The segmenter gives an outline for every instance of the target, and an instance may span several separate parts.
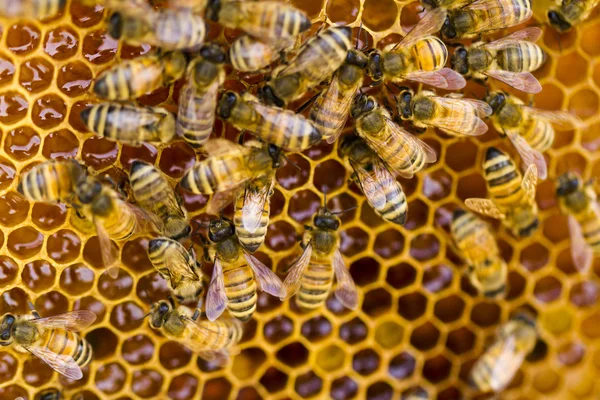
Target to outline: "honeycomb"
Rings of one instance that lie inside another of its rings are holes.
[[[85,368],[83,380],[71,381],[59,376],[37,358],[0,349],[0,399],[32,398],[45,389],[63,387],[66,399],[79,394],[84,399],[282,399],[286,398],[395,399],[417,385],[439,400],[482,398],[467,385],[468,371],[492,339],[496,329],[516,308],[527,307],[537,314],[541,339],[501,399],[598,399],[599,384],[594,378],[600,371],[600,312],[595,306],[599,293],[600,261],[586,275],[577,270],[571,261],[566,219],[558,210],[552,179],[567,170],[575,170],[587,178],[600,176],[600,19],[597,12],[574,31],[560,35],[545,26],[541,43],[549,58],[536,74],[543,86],[542,94],[523,98],[543,109],[569,109],[589,124],[586,130],[559,133],[548,155],[550,179],[539,184],[537,195],[543,225],[531,239],[517,240],[494,221],[501,252],[510,267],[508,296],[504,300],[490,301],[479,296],[463,275],[465,266],[450,242],[447,212],[470,197],[485,197],[486,189],[480,168],[486,147],[493,145],[514,151],[492,130],[477,138],[452,138],[429,130],[422,138],[438,151],[438,161],[411,180],[401,180],[409,200],[409,218],[404,228],[386,223],[373,212],[356,186],[347,182],[350,174],[337,155],[336,145],[323,144],[289,157],[301,171],[288,164],[278,171],[267,238],[257,256],[280,273],[298,255],[297,236],[319,206],[326,191],[330,209],[358,208],[342,215],[341,249],[360,291],[360,308],[352,313],[331,296],[324,309],[305,313],[294,304],[261,294],[256,315],[246,326],[240,352],[229,366],[221,370],[150,328],[142,318],[152,302],[165,298],[169,290],[145,255],[148,237],[137,237],[120,247],[122,267],[116,281],[103,274],[96,238],[79,231],[70,223],[71,211],[63,206],[26,202],[16,191],[19,174],[43,160],[77,157],[96,171],[118,177],[135,158],[154,163],[176,182],[195,161],[195,152],[181,140],[165,145],[122,146],[87,133],[78,113],[91,102],[92,78],[114,63],[150,52],[150,46],[132,47],[111,39],[105,31],[105,9],[68,0],[64,13],[47,21],[3,20],[0,49],[0,289],[0,312],[27,313],[28,298],[43,316],[75,309],[93,310],[99,317],[84,335],[95,349],[95,362]],[[368,37],[360,43],[380,47],[398,38],[419,20],[419,4],[390,0],[292,0],[314,20],[314,31],[325,21],[357,27],[362,23]],[[172,110],[181,82],[170,88],[162,88],[139,99],[143,105],[169,104]],[[205,219],[206,196],[181,193],[196,226]],[[237,90],[258,83],[263,77],[233,73],[224,87]],[[230,43],[237,33],[211,25],[210,38]],[[470,82],[464,92],[481,98],[486,88]],[[217,122],[216,131],[233,132]]]

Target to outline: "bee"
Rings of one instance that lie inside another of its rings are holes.
[[[154,165],[142,161],[136,160],[131,164],[130,175],[130,179],[133,195],[138,204],[146,211],[159,217],[162,222],[162,234],[167,237],[175,240],[179,240],[188,237],[191,231],[186,210],[182,206],[180,200],[166,178],[163,175]]]
[[[150,313],[150,326],[155,329],[159,329],[170,339],[182,344],[196,353],[205,360],[213,362],[220,366],[225,366],[229,361],[229,355],[238,353],[237,344],[243,335],[243,327],[240,321],[233,319],[222,319],[212,322],[199,319],[200,314],[197,309],[193,314],[189,308],[180,305],[176,310],[172,302],[160,301],[152,306]]]
[[[150,261],[163,278],[167,281],[176,298],[181,302],[195,300],[199,299],[204,289],[203,277],[201,266],[197,263],[196,258],[192,251],[187,249],[177,241],[164,237],[160,237],[149,241],[148,254]]]
[[[211,244],[206,253],[208,260],[214,260],[214,268],[206,299],[206,313],[209,321],[215,321],[227,307],[231,315],[245,322],[251,318],[257,306],[257,288],[274,296],[281,298],[286,296],[286,291],[278,276],[256,258],[243,250],[236,236],[234,222],[224,219],[215,219],[210,221],[208,231]]]
[[[560,32],[565,32],[570,30],[573,26],[578,24],[587,19],[594,8],[599,4],[599,0],[562,0],[556,2],[556,7],[552,7],[548,12],[548,18],[550,25]]]
[[[282,107],[291,101],[298,99],[309,89],[328,79],[346,60],[348,50],[351,49],[350,35],[352,31],[350,27],[334,26],[324,30],[308,40],[289,63],[276,68],[273,72],[274,77],[259,89],[259,98],[267,104]]]
[[[430,398],[428,392],[426,391],[420,387],[414,387],[408,390],[409,391],[404,392],[401,399],[404,400],[429,400]]]
[[[508,155],[494,147],[489,147],[486,153],[483,167],[488,190],[491,194],[492,199],[467,199],[465,203],[467,207],[476,212],[500,220],[515,236],[521,238],[531,236],[539,227],[538,210],[535,198],[538,174],[536,164],[529,165],[523,177]]]
[[[57,15],[64,10],[66,4],[66,0],[0,0],[0,14],[5,17],[10,18],[27,18],[41,20],[49,18]]]
[[[145,142],[157,142],[168,143],[175,135],[175,117],[164,108],[140,107],[112,102],[104,102],[92,106],[81,111],[80,117],[83,122],[94,134],[127,144],[139,145]]]
[[[222,0],[209,0],[206,13],[207,18],[227,28],[243,30],[251,36],[267,44],[282,48],[291,46],[299,34],[310,28],[311,22],[305,13],[288,4],[277,1],[263,1],[249,2]]]
[[[428,9],[441,8],[447,10],[455,9],[463,7],[473,2],[475,0],[421,0],[422,5]]]
[[[436,9],[431,11],[398,43],[388,45],[382,51],[375,49],[370,51],[367,71],[375,84],[385,81],[398,82],[406,80],[415,81],[448,90],[453,90],[462,88],[466,85],[466,81],[461,75],[449,68],[444,68],[448,57],[448,52],[444,43],[438,38],[432,35],[439,31],[445,19],[445,12],[441,9]]]
[[[583,182],[581,178],[576,173],[568,172],[560,176],[556,185],[556,192],[561,210],[568,216],[568,223],[571,242],[571,252],[573,260],[580,271],[588,271],[593,261],[594,254],[600,254],[600,205],[597,200],[597,196],[594,190],[594,181]]]
[[[222,119],[230,123],[239,130],[246,130],[264,141],[292,152],[299,152],[309,148],[321,140],[322,135],[317,126],[306,118],[290,110],[285,110],[275,107],[263,105],[257,98],[247,92],[241,96],[231,91],[227,91],[220,98],[217,109],[217,115]]]
[[[348,308],[353,310],[358,307],[358,295],[356,286],[346,266],[342,255],[339,249],[339,236],[338,232],[341,222],[337,215],[326,208],[326,200],[324,204],[313,217],[313,226],[305,226],[305,231],[301,243],[303,250],[301,255],[290,268],[284,283],[286,295],[279,297],[282,301],[296,294],[296,304],[300,307],[306,309],[315,309],[321,307],[327,298],[333,285],[334,275],[338,285],[334,293],[339,302]]]
[[[502,390],[509,384],[527,356],[534,348],[537,341],[536,323],[532,316],[523,313],[519,313],[506,323],[500,327],[495,341],[485,352],[473,366],[470,373],[470,384],[480,392],[498,392]]]
[[[128,9],[115,12],[110,16],[107,28],[109,35],[115,39],[121,39],[132,44],[149,44],[160,48],[165,51],[185,50],[196,51],[204,41],[206,34],[206,25],[202,17],[185,9],[172,9],[164,8],[156,10],[148,10],[142,13],[133,12]]]
[[[491,118],[495,128],[501,136],[507,136],[519,153],[525,165],[536,164],[541,179],[545,179],[547,175],[547,169],[546,162],[541,153],[549,149],[553,145],[555,133],[553,129],[566,130],[581,127],[582,123],[577,117],[567,112],[559,111],[548,111],[525,106],[521,100],[504,92],[491,92],[485,99],[493,111]]]
[[[350,164],[354,171],[352,178],[362,190],[368,202],[377,214],[388,221],[404,226],[407,216],[408,208],[405,194],[400,184],[389,171],[386,166],[367,144],[364,140],[357,136],[353,135],[347,135],[342,138],[340,146],[340,152],[342,156],[348,158]]]
[[[474,214],[458,207],[452,214],[451,232],[454,240],[468,264],[468,277],[472,285],[485,296],[491,298],[502,298],[506,292],[507,272],[507,266],[500,254],[494,235],[490,226]]]
[[[96,80],[94,87],[94,93],[98,96],[110,100],[118,100],[122,101],[137,98],[163,86],[167,86],[171,84],[182,77],[186,67],[186,59],[182,52],[169,52],[162,55],[155,55],[138,58],[120,63],[109,69],[101,73]]]
[[[443,24],[441,31],[442,36],[447,39],[470,38],[496,30],[503,29],[518,25],[530,19],[532,15],[531,4],[531,0],[478,0],[461,8],[447,11],[447,17]]]
[[[21,174],[19,183],[17,189],[25,198],[31,201],[54,203],[58,202],[69,203],[74,197],[75,189],[86,179],[86,171],[78,162],[73,159],[54,161],[53,160],[44,162],[35,166],[27,172]]]
[[[248,35],[242,35],[233,42],[229,50],[229,58],[235,70],[243,72],[252,72],[259,71],[265,68],[278,58],[279,54],[278,48],[263,42]]]
[[[456,49],[451,59],[452,68],[463,75],[484,82],[488,76],[499,80],[521,91],[532,94],[539,93],[542,89],[541,85],[531,73],[539,68],[545,60],[545,52],[535,43],[542,34],[542,29],[535,27],[529,27],[513,33],[501,39],[488,43],[480,41],[468,47],[460,46]]]
[[[42,360],[59,373],[72,380],[78,380],[83,377],[82,368],[89,364],[93,357],[92,348],[88,342],[77,333],[91,325],[97,317],[93,312],[85,310],[73,311],[53,316],[42,318],[33,308],[31,304],[32,310],[31,315],[15,316],[9,313],[5,314],[0,325],[0,345],[5,346],[13,345],[18,352],[25,353],[29,352]]]
[[[389,113],[385,108],[381,107],[373,97],[360,93],[355,98],[351,107],[351,114],[355,121],[356,132],[394,173],[410,179],[415,173],[423,168],[425,164],[435,162],[437,158],[435,151],[424,142],[413,136],[393,122]]]
[[[226,59],[226,55],[219,45],[206,45],[199,51],[199,56],[191,62],[187,70],[186,84],[182,87],[179,98],[177,125],[177,134],[183,137],[186,142],[196,149],[207,141],[213,129],[218,90],[225,79],[224,63]]]
[[[437,128],[452,136],[474,136],[484,134],[488,129],[488,125],[480,118],[492,115],[492,109],[487,103],[477,100],[460,98],[450,95],[446,97],[436,96],[434,92],[423,90],[416,95],[412,89],[402,88],[397,100],[397,111],[401,119],[411,121],[415,127],[425,129],[429,127]]]

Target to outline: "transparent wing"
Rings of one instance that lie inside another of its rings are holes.
[[[213,363],[222,368],[228,365],[230,360],[229,352],[225,349],[220,350],[207,350],[199,352],[198,355],[205,360]]]
[[[534,164],[530,164],[527,169],[523,177],[521,184],[522,189],[524,190],[527,198],[532,205],[535,201],[535,198],[538,174],[537,166]]]
[[[263,210],[268,200],[273,184],[273,180],[269,183],[271,184],[263,185],[256,190],[252,190],[255,188],[248,188],[245,194],[244,203],[242,209],[242,223],[244,227],[248,232],[253,233],[257,230],[260,225]]]
[[[400,195],[402,191],[400,184],[396,181],[394,177],[389,171],[383,162],[376,158],[372,160],[372,173],[357,164],[350,162],[357,175],[366,198],[371,206],[376,210],[382,210],[387,203],[387,197],[395,198]]]
[[[469,199],[465,200],[465,205],[471,210],[486,216],[497,219],[502,219],[506,218],[505,214],[501,212],[498,208],[492,201],[488,199],[474,198]]]
[[[437,33],[441,28],[446,18],[446,11],[441,8],[435,8],[426,14],[400,42],[399,46],[404,47],[409,47],[416,43],[420,38]]]
[[[218,215],[222,209],[223,209],[234,200],[237,194],[240,189],[238,185],[232,189],[214,193],[207,206],[206,212],[209,214]],[[247,179],[240,181],[240,185],[247,181]]]
[[[209,139],[203,146],[204,151],[206,152],[209,157],[213,157],[234,152],[239,151],[246,152],[251,150],[246,147],[226,139],[220,138],[215,138],[213,139]]]
[[[537,42],[541,36],[543,32],[540,28],[536,27],[528,27],[515,32],[509,35],[497,40],[487,44],[484,44],[482,47],[489,50],[500,50],[507,47],[517,44],[522,41],[532,42],[533,43]]]
[[[337,282],[337,287],[334,293],[337,299],[345,306],[350,309],[355,310],[358,306],[358,295],[356,286],[346,266],[342,255],[338,249],[336,249],[333,259],[333,267]]]
[[[579,117],[569,112],[557,110],[544,110],[526,106],[522,106],[523,110],[538,118],[540,118],[551,123],[557,130],[567,130],[584,127],[584,124]]]
[[[573,215],[569,215],[568,220],[569,231],[571,242],[571,255],[576,268],[583,273],[589,271],[593,261],[593,249],[586,243],[580,224]]]
[[[223,312],[227,306],[228,300],[225,292],[222,268],[220,259],[217,257],[214,263],[214,267],[212,277],[207,295],[206,304],[206,312],[207,318],[211,321],[216,320]]]
[[[404,76],[405,79],[422,83],[445,90],[456,90],[464,88],[466,85],[466,81],[462,75],[455,71],[449,68],[443,68],[438,71],[418,71],[410,73]]]
[[[283,284],[286,291],[286,296],[279,297],[282,301],[295,295],[299,289],[302,277],[306,268],[311,260],[312,252],[312,247],[311,243],[308,243],[300,257],[296,260],[292,266],[290,267],[289,272],[285,279]]]
[[[430,98],[441,108],[446,110],[440,113],[445,117],[438,117],[428,123],[452,135],[473,136],[480,135],[488,131],[488,127],[483,120],[478,117],[479,112],[483,112],[491,114],[491,107],[489,110],[478,103],[473,103],[478,100],[470,101],[466,101],[462,98],[440,97],[435,96]],[[470,121],[474,121],[475,125],[465,124],[464,121]]]
[[[258,285],[261,290],[276,297],[286,297],[286,290],[283,284],[277,275],[270,269],[263,264],[255,257],[248,253],[244,252],[245,259],[253,271]]]
[[[119,269],[117,265],[118,261],[118,254],[116,250],[113,246],[110,238],[102,222],[99,218],[94,218],[96,229],[96,233],[98,238],[101,256],[103,263],[105,267],[106,271],[111,278],[115,279],[118,277],[118,273]]]
[[[136,220],[136,232],[141,233],[161,232],[163,230],[164,224],[162,220],[155,214],[151,212],[148,212],[140,207],[120,199],[118,199],[118,203],[120,207],[125,207],[129,209],[134,215]]]
[[[312,121],[306,120],[301,114],[296,114],[289,110],[283,110],[278,108],[267,106],[257,102],[252,103],[253,108],[263,119],[262,124],[277,126],[282,126],[285,128],[279,133],[287,137],[297,136],[299,133],[299,127],[309,125],[307,124],[312,124]],[[289,114],[289,119],[287,115],[284,122],[283,117],[284,113]]]
[[[199,320],[195,321],[185,316],[182,316],[182,321],[191,334],[186,336],[186,340],[185,338],[182,343],[193,351],[198,353],[207,351],[206,343],[213,343],[216,338],[221,338],[221,340],[229,341],[229,338],[215,330],[209,329],[210,322],[203,321]]]
[[[492,115],[493,111],[489,104],[483,101],[473,99],[461,98],[462,102],[468,104],[475,109],[476,114],[480,117],[487,117]],[[451,97],[444,97],[444,99],[451,99]]]
[[[316,101],[319,102],[319,109],[314,116],[310,115],[312,120],[325,120],[332,124],[327,126],[332,130],[332,134],[323,137],[329,144],[334,143],[339,136],[346,122],[347,118],[331,119],[326,116],[333,111],[339,115],[344,115],[347,117],[350,113],[350,108],[354,97],[359,87],[342,92],[340,86],[337,74],[332,80],[326,92]]]
[[[29,322],[45,328],[62,328],[67,330],[76,332],[84,329],[90,326],[95,321],[97,317],[94,312],[86,310],[77,310],[53,316],[34,319]]]
[[[24,346],[26,350],[27,350],[50,366],[54,370],[68,378],[74,380],[78,380],[82,378],[83,374],[80,368],[71,356],[57,354],[45,347],[31,346]]]
[[[484,72],[486,75],[501,81],[514,88],[526,93],[535,94],[542,91],[541,83],[529,72],[512,72],[500,70],[488,70]]]
[[[535,164],[538,170],[538,174],[539,178],[543,180],[547,178],[547,166],[546,161],[542,154],[538,151],[532,148],[526,140],[516,132],[507,132],[507,135],[518,152],[521,157],[524,164],[527,167],[532,164]]]
[[[165,264],[169,271],[171,276],[171,284],[173,288],[177,287],[183,280],[190,280],[197,281],[199,278],[192,269],[189,264],[186,254],[189,254],[183,246],[178,243],[179,248],[169,247],[165,250]]]

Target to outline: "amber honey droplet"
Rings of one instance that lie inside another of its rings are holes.
[[[39,92],[48,88],[52,81],[54,70],[52,64],[40,57],[37,57],[26,61],[20,65],[19,84],[28,91],[34,93]]]
[[[327,9],[327,16],[334,22],[341,24],[348,24],[353,22],[356,18],[360,9],[360,0],[333,0],[328,2]]]
[[[100,137],[91,137],[84,142],[81,155],[85,164],[97,170],[103,169],[111,165],[116,161],[119,149],[117,143]]]
[[[113,59],[116,53],[118,45],[118,41],[109,36],[104,30],[97,30],[86,35],[83,41],[82,49],[84,57],[93,64],[104,64]]]
[[[11,82],[15,73],[15,67],[12,60],[7,56],[3,54],[0,54],[0,86],[7,84]]]
[[[25,226],[12,231],[8,236],[7,245],[10,253],[21,259],[32,257],[39,253],[43,244],[44,239],[44,235],[40,232],[33,228]]]
[[[196,155],[193,149],[185,143],[181,142],[175,142],[162,150],[161,157],[159,164],[159,168],[168,175],[175,178],[181,178],[187,170],[191,168],[195,163],[196,159]]]
[[[27,126],[23,126],[10,131],[6,136],[4,143],[4,150],[6,154],[17,161],[24,161],[36,155],[39,149],[41,141],[40,137],[35,130]]]
[[[54,285],[56,273],[55,269],[47,260],[36,260],[25,265],[21,274],[22,281],[32,290],[36,292],[40,292],[49,289]]]
[[[97,388],[101,391],[108,394],[115,393],[122,389],[125,383],[127,376],[126,370],[118,363],[110,363],[99,367],[94,378],[95,383]]]
[[[48,230],[56,229],[64,223],[66,219],[66,206],[62,204],[53,204],[38,202],[33,204],[31,219],[34,224],[41,229]]]
[[[98,282],[97,287],[101,295],[110,300],[114,300],[122,298],[126,296],[131,292],[133,285],[133,279],[127,272],[120,268],[117,279],[112,278],[105,274],[101,275]]]
[[[76,136],[70,131],[66,129],[63,129],[56,131],[49,134],[45,137],[42,149],[42,155],[48,159],[64,159],[73,158],[77,155],[79,142]]]
[[[59,96],[50,94],[42,97],[36,100],[34,103],[32,111],[32,119],[35,125],[43,129],[50,129],[55,127],[64,120],[66,113],[66,106],[63,100]]]
[[[152,50],[152,46],[145,44],[138,46],[130,45],[126,43],[123,43],[120,53],[121,58],[125,60],[130,59],[136,58],[148,54]]]
[[[44,50],[48,55],[57,60],[65,60],[74,56],[77,52],[79,39],[77,33],[67,26],[60,26],[48,32],[44,39]]]
[[[40,31],[35,25],[27,23],[21,24],[20,22],[9,27],[6,36],[6,44],[9,49],[16,54],[20,54],[21,55],[26,54],[34,50],[40,44]]]
[[[29,202],[26,200],[19,194],[15,192],[8,192],[0,197],[0,223],[4,226],[11,227],[21,223],[26,219],[29,209]]]
[[[125,340],[122,345],[122,349],[123,358],[129,363],[133,365],[138,365],[149,361],[153,356],[155,349],[153,342],[149,337],[140,334],[131,337]]]
[[[43,316],[48,316],[57,315],[68,311],[69,305],[67,298],[61,293],[57,291],[52,291],[43,294],[36,299],[35,304],[35,309]]]
[[[121,150],[120,161],[124,169],[128,169],[131,167],[131,163],[135,160],[140,160],[148,162],[154,164],[158,154],[157,148],[152,145],[144,142],[141,146],[135,146],[123,145]]]
[[[70,125],[76,130],[80,132],[88,132],[87,128],[82,121],[80,115],[82,110],[89,107],[95,103],[87,101],[79,101],[71,106],[68,120]]]
[[[0,156],[0,190],[4,190],[11,184],[14,179],[16,171],[15,166],[8,160]]]
[[[0,94],[0,123],[9,125],[18,121],[24,118],[27,112],[28,104],[27,100],[19,93],[10,91]]]
[[[57,78],[57,83],[59,90],[70,97],[75,97],[83,94],[87,92],[91,85],[93,77],[92,72],[87,65],[80,61],[76,61],[60,67]]]
[[[47,251],[49,256],[58,263],[66,263],[71,262],[79,256],[81,245],[80,239],[76,233],[70,230],[61,230],[49,236],[47,243]]]
[[[13,281],[16,277],[19,271],[19,267],[13,259],[7,256],[0,256],[0,285],[5,286],[9,283]]]

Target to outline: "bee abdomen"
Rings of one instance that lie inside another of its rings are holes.
[[[272,47],[258,40],[251,38],[250,36],[244,35],[235,40],[232,44],[229,51],[230,60],[234,68],[239,71],[247,72],[258,71],[268,66],[274,58],[275,53]]]
[[[390,197],[389,194],[386,197],[387,200],[384,206],[381,210],[376,210],[383,218],[391,222],[402,225],[405,223],[407,215],[408,206],[406,200],[406,196],[402,190],[398,195]]]
[[[411,49],[413,56],[417,62],[417,66],[416,69],[424,71],[437,71],[445,66],[448,56],[448,52],[446,47],[440,39],[436,37],[431,36],[419,40]]]
[[[198,147],[204,144],[209,138],[212,132],[215,119],[216,108],[215,108],[217,91],[210,90],[203,95],[198,93],[196,88],[191,85],[181,90],[180,101],[187,102],[186,106],[179,108],[177,123],[177,133],[182,136],[192,147]]]
[[[295,61],[300,65],[309,64],[306,59],[311,59],[311,68],[307,68],[301,72],[304,77],[313,83],[317,84],[338,69],[344,61],[347,53],[351,46],[350,37],[351,29],[347,27],[333,27],[324,31],[307,43],[305,48],[301,52]]]
[[[600,215],[597,214],[588,219],[580,222],[582,226],[583,235],[585,240],[588,245],[592,247],[595,254],[600,254]]]
[[[228,307],[231,314],[240,320],[245,321],[249,319],[256,309],[257,297],[257,288],[252,271],[248,266],[243,266],[224,271],[223,276],[225,284],[225,290],[228,300]]]
[[[180,184],[183,188],[192,192],[207,195],[217,192],[230,189],[246,179],[251,173],[247,169],[242,155],[237,156],[219,157],[212,157],[198,163],[188,171],[181,181]]]
[[[297,304],[303,308],[312,309],[320,307],[325,301],[327,299],[333,283],[333,270],[331,265],[319,264],[314,263],[311,261],[307,267],[301,282],[300,288],[297,294],[296,299]]]
[[[529,143],[531,147],[540,152],[544,152],[549,149],[552,145],[554,141],[555,134],[554,129],[551,123],[537,119],[532,121],[532,122],[523,136],[525,140]]]
[[[94,91],[98,96],[106,98],[110,100],[126,100],[139,97],[161,86],[162,82],[162,78],[163,68],[159,59],[152,57],[149,57],[138,60],[133,60],[119,65],[103,74],[97,79],[94,87]]]
[[[521,176],[512,160],[506,154],[495,148],[492,147],[487,150],[484,166],[485,178],[487,182],[488,188],[492,196],[498,204],[507,205],[518,204],[523,196],[523,192],[521,189]]]
[[[102,220],[103,225],[111,239],[118,241],[126,240],[127,239],[134,234],[137,229],[137,217],[131,209],[121,200],[113,197],[114,204],[112,214],[108,217]]]
[[[542,49],[534,43],[526,42],[520,42],[520,43],[497,52],[497,62],[499,67],[504,70],[514,72],[529,72],[534,71],[540,67],[544,60],[544,54]]]
[[[279,112],[270,120],[263,120],[259,128],[259,136],[266,141],[291,151],[301,151],[306,149],[319,142],[322,138],[322,134],[314,124],[302,116],[289,111]]]
[[[156,19],[155,33],[159,40],[161,48],[169,50],[192,50],[200,46],[204,41],[206,30],[206,26],[202,18],[198,15],[188,12],[163,9]]]
[[[18,186],[17,190],[29,200],[54,202],[59,201],[64,202],[69,200],[73,195],[77,181],[85,174],[80,165],[72,160],[54,162],[50,161],[37,166],[24,174]]]
[[[90,363],[93,356],[93,351],[89,343],[77,333],[61,329],[53,329],[48,332],[48,335],[41,347],[45,347],[54,353],[61,355],[72,357],[79,367],[83,367]]]

